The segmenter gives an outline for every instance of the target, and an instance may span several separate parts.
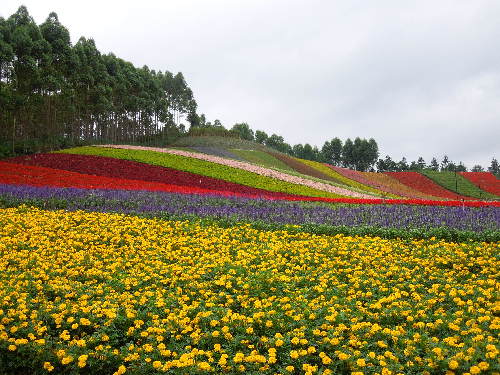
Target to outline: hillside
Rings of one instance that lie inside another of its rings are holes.
[[[317,179],[351,190],[385,198],[395,198],[400,197],[414,199],[428,199],[432,200],[447,199],[480,199],[499,200],[500,196],[494,192],[498,190],[495,177],[487,172],[480,174],[483,187],[473,185],[474,181],[469,182],[463,177],[474,178],[474,173],[463,173],[464,177],[459,176],[460,181],[458,193],[455,189],[454,174],[450,172],[433,172],[426,171],[397,174],[360,172],[344,168],[337,167],[313,161],[295,158],[258,143],[231,137],[181,137],[174,145],[179,149],[190,150],[252,163],[265,167],[283,171],[289,173],[298,173],[299,176]],[[431,178],[437,186],[426,180],[424,176]]]
[[[487,184],[493,189],[494,181],[487,178],[487,174],[481,174],[482,190],[462,175],[456,175],[461,179],[458,194],[454,190],[451,178],[456,176],[450,172],[431,172],[365,173],[308,160],[294,158],[257,143],[232,137],[199,136],[182,138],[174,147],[158,148],[138,146],[113,145],[94,147],[80,147],[63,150],[57,153],[18,157],[4,160],[10,164],[3,164],[1,169],[3,176],[0,182],[37,185],[51,181],[54,187],[72,186],[77,178],[75,174],[81,174],[81,178],[93,182],[91,186],[97,188],[111,188],[136,189],[142,186],[143,190],[178,192],[200,192],[218,194],[231,194],[253,197],[257,196],[278,199],[337,199],[342,198],[424,200],[430,201],[453,200],[472,200],[479,199],[500,200],[499,196],[483,190]],[[26,166],[24,170],[12,167],[12,164]],[[102,176],[102,181],[96,180],[94,176]],[[79,183],[74,186],[85,187]]]

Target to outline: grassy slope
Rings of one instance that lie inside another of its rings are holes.
[[[438,171],[422,171],[421,173],[427,177],[431,179],[439,185],[449,190],[457,193],[461,195],[473,197],[483,199],[498,199],[498,197],[479,188],[471,182],[458,173],[454,174],[456,173],[449,171],[436,172]]]
[[[321,197],[341,197],[338,195],[303,186],[278,180],[243,170],[201,160],[182,156],[151,151],[146,151],[119,149],[110,149],[98,147],[80,147],[65,150],[60,152],[76,154],[105,156],[163,166],[211,177],[217,178],[244,185],[267,190],[291,194]]]
[[[261,144],[255,142],[244,140],[237,138],[228,137],[208,136],[188,136],[179,139],[168,147],[218,147],[226,149],[239,149],[250,150],[275,151]]]
[[[247,161],[256,164],[267,167],[289,172],[294,170],[280,160],[269,154],[265,152],[258,150],[231,149],[230,151],[240,156]]]

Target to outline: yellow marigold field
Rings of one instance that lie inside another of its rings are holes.
[[[168,221],[115,214],[55,211],[21,207],[0,210],[0,373],[131,374],[165,373],[178,374],[226,373],[301,374],[499,374],[500,284],[500,243],[448,243],[437,240],[387,240],[375,237],[320,236],[304,233],[258,231],[245,224],[228,228],[201,225],[195,222]]]

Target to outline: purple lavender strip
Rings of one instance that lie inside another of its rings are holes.
[[[70,188],[38,187],[0,184],[0,202],[17,199],[25,201],[36,200],[46,201],[49,208],[53,202],[62,202],[65,209],[72,210],[81,209],[104,212],[137,213],[148,214],[193,215],[198,217],[229,218],[239,221],[257,221],[280,224],[323,224],[335,226],[372,226],[384,228],[423,228],[428,229],[440,227],[478,232],[500,229],[500,207],[483,207],[479,208],[467,207],[413,206],[405,205],[337,205],[313,202],[295,202],[245,198],[173,193],[117,190],[93,190]]]

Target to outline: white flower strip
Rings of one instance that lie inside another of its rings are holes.
[[[340,195],[358,198],[374,199],[373,195],[364,194],[323,183],[310,180],[300,177],[291,175],[271,169],[258,166],[253,164],[206,154],[185,151],[181,150],[129,145],[99,145],[99,147],[136,150],[163,152],[164,153],[171,154],[198,159],[239,169],[287,182],[305,186],[315,189]]]

